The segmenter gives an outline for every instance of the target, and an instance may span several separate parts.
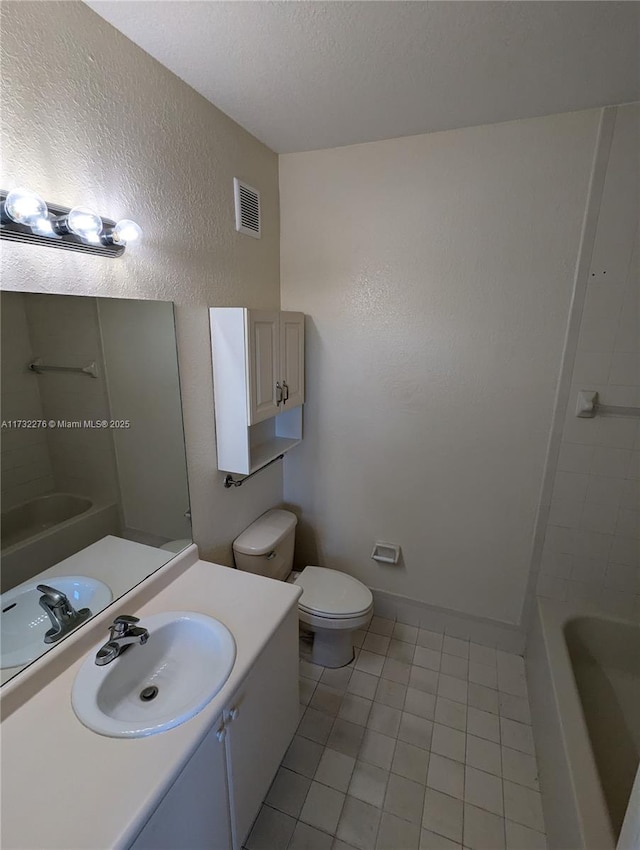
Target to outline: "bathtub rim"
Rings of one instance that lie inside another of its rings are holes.
[[[582,841],[585,848],[615,848],[617,844],[592,747],[582,704],[565,637],[564,627],[570,620],[584,617],[609,621],[618,624],[638,626],[633,620],[600,612],[587,604],[562,602],[537,597],[537,611],[563,744]],[[569,675],[562,677],[560,670],[568,670]]]

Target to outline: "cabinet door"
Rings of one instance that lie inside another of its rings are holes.
[[[303,404],[304,400],[304,314],[295,312],[281,312],[280,317],[280,370],[284,384],[284,396],[282,410],[286,410]]]
[[[129,850],[175,850],[182,847],[191,850],[232,850],[224,743],[218,740],[217,732],[222,728],[221,718],[207,735],[158,806],[131,846]]]
[[[247,383],[249,424],[254,424],[270,417],[277,415],[280,411],[276,389],[276,383],[281,381],[279,350],[279,313],[247,310],[247,357],[248,379]]]
[[[234,850],[240,850],[296,729],[299,717],[297,672],[298,666],[298,619],[296,606],[282,623],[257,660],[247,678],[230,702],[225,717],[227,762],[233,842]]]

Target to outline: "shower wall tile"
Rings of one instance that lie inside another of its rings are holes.
[[[571,391],[565,416],[537,585],[537,595],[558,600],[579,601],[603,612],[640,619],[640,420],[630,417],[603,417],[582,420],[574,415],[577,393],[583,389],[598,391],[602,404],[628,406],[640,405],[640,278],[637,262],[631,262],[626,283],[605,284],[599,279],[588,284],[577,351],[571,378]]]

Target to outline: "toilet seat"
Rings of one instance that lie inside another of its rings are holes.
[[[298,602],[300,612],[319,619],[336,620],[348,620],[370,614],[373,602],[371,591],[361,582],[351,576],[336,570],[308,565],[296,579],[294,583],[302,588],[303,592]]]

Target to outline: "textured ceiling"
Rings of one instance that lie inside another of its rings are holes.
[[[632,101],[640,96],[638,59],[640,2],[403,2],[231,2],[216,0],[89,0],[89,6],[267,145],[279,153],[330,147]]]

